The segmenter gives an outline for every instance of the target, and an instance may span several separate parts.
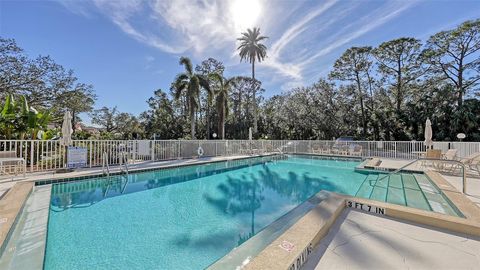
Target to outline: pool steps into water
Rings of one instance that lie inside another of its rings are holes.
[[[380,201],[407,206],[434,212],[457,216],[457,211],[451,207],[445,198],[424,174],[396,173],[385,177],[385,174],[373,173],[368,173],[355,196]]]

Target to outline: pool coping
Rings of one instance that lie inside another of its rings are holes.
[[[50,202],[52,185],[46,185],[39,187],[35,187],[25,203],[24,209],[19,216],[18,224],[12,229],[12,236],[9,240],[6,246],[7,248],[0,258],[0,265],[6,269],[25,270],[43,269],[46,250],[47,236],[49,213],[49,206]]]
[[[25,205],[25,204],[33,190],[34,185],[30,182],[26,182],[22,183],[16,183],[5,195],[0,202],[0,215],[2,223],[0,223],[0,256],[2,256],[15,227],[17,224]]]

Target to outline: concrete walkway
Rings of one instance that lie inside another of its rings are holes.
[[[335,269],[462,269],[478,269],[480,262],[480,238],[438,230],[432,227],[418,225],[389,218],[382,217],[354,210],[347,209],[338,219],[330,231],[317,247],[302,269],[306,270]]]

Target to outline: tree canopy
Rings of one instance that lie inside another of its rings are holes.
[[[375,47],[366,45],[348,48],[334,63],[327,77],[318,77],[315,83],[283,91],[268,90],[279,94],[266,97],[262,82],[254,78],[254,63],[262,61],[266,56],[266,37],[261,35],[258,28],[247,30],[239,39],[238,51],[240,58],[252,64],[252,77],[233,75],[219,59],[207,58],[195,67],[189,57],[180,57],[180,64],[183,71],[176,76],[168,90],[156,89],[147,103],[147,109],[137,117],[131,114],[119,112],[117,108],[104,107],[92,112],[96,96],[92,86],[79,81],[72,71],[60,66],[47,56],[30,57],[11,39],[0,38],[0,97],[4,102],[0,108],[7,108],[0,118],[0,135],[21,138],[35,137],[34,133],[45,126],[45,119],[59,122],[66,107],[74,113],[74,122],[79,122],[78,113],[91,111],[92,123],[100,128],[102,138],[211,139],[213,132],[226,139],[247,139],[249,127],[255,127],[257,138],[280,139],[330,139],[341,136],[352,136],[357,139],[372,140],[423,140],[423,127],[426,119],[431,118],[435,140],[455,140],[458,132],[466,133],[466,140],[480,141],[480,19],[465,22],[452,29],[436,33],[424,41],[411,37],[401,37],[381,43]],[[28,126],[27,113],[38,112],[35,124]]]

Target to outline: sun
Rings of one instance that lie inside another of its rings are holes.
[[[235,31],[243,31],[249,28],[254,27],[260,14],[261,10],[261,5],[259,0],[235,0],[231,5],[230,9],[235,27]]]

